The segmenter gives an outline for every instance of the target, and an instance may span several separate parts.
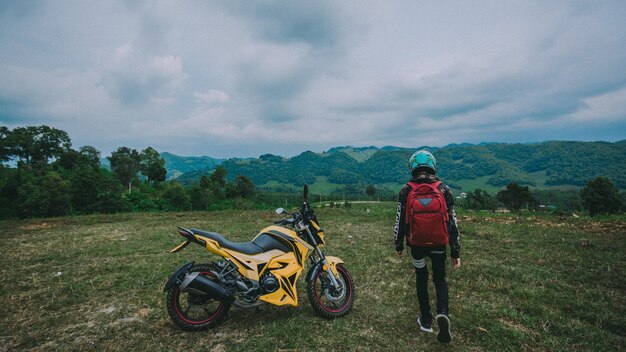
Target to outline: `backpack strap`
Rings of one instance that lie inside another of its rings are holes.
[[[442,196],[443,200],[443,204],[445,211],[445,220],[447,221],[449,220],[448,207],[446,200],[446,196],[445,193],[438,187],[443,183],[440,181],[436,181],[436,182],[432,184],[435,189],[436,187],[437,192],[439,192]]]
[[[420,185],[414,182],[410,181],[405,184],[408,185],[411,189],[412,192],[414,190]],[[408,197],[408,192],[407,195]],[[410,191],[409,192],[410,194]]]
[[[439,190],[439,187],[442,183],[442,181],[437,181],[431,184],[433,187],[434,188],[435,188],[441,192],[441,190]]]

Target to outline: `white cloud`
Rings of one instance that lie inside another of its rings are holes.
[[[169,55],[154,56],[137,50],[130,44],[126,44],[115,49],[110,63],[103,73],[103,84],[109,91],[111,95],[123,104],[132,105],[160,102],[172,102],[171,98],[182,85],[186,77],[182,67],[181,57]]]
[[[212,89],[204,92],[194,92],[194,96],[198,102],[210,105],[227,103],[230,99],[229,95],[219,90]]]
[[[142,148],[147,145],[188,155],[249,156],[268,152],[292,155],[307,149],[318,150],[337,145],[441,145],[453,142],[524,141],[561,138],[574,139],[618,138],[626,122],[625,26],[626,2],[531,2],[487,1],[482,3],[393,1],[386,2],[328,1],[309,3],[248,1],[210,2],[174,2],[114,1],[103,3],[71,1],[0,7],[0,42],[10,50],[0,51],[0,123],[12,126],[47,123],[68,131],[76,144],[93,144],[106,153],[122,144]]]
[[[599,123],[605,123],[617,121],[624,121],[626,112],[626,87],[618,90],[584,99],[584,107],[576,112],[565,117],[565,119],[574,122]]]

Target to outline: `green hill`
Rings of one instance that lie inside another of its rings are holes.
[[[182,175],[188,173],[187,178],[198,179],[203,175],[212,170],[224,160],[203,156],[198,157],[192,156],[180,156],[166,152],[164,152],[159,155],[164,159],[167,172],[166,179],[176,179]],[[100,160],[101,166],[109,170],[110,170],[110,161],[106,158],[101,158]]]
[[[194,157],[179,156],[166,152],[164,152],[159,155],[165,160],[168,179],[176,178],[186,173],[200,170],[204,171],[213,169],[223,161],[223,159],[217,159],[206,156]]]
[[[345,147],[338,147],[332,148],[326,152],[329,153],[337,153],[342,152],[353,158],[359,162],[365,161],[378,151],[379,149],[373,146],[356,148],[354,147],[347,146]]]
[[[539,189],[570,189],[582,186],[589,180],[598,176],[608,176],[620,189],[626,189],[626,139],[618,142],[583,142],[553,141],[522,144],[482,143],[478,145],[454,144],[439,148],[431,148],[438,160],[438,173],[441,178],[457,190],[465,191],[480,188],[493,192],[513,181]],[[370,147],[357,148],[347,146],[334,148],[322,153],[306,152],[291,158],[267,154],[255,159],[227,159],[220,164],[228,170],[230,179],[240,174],[249,177],[259,187],[280,185],[288,187],[306,182],[313,185],[317,182],[324,182],[318,188],[328,194],[332,192],[333,188],[369,184],[387,187],[395,191],[408,177],[407,160],[415,149],[386,146],[382,148]],[[195,169],[177,179],[190,185],[215,166],[186,165]],[[172,165],[166,160],[168,174]]]

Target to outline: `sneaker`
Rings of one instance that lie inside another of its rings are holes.
[[[437,340],[442,343],[449,343],[452,339],[450,331],[450,321],[448,317],[446,315],[442,314],[437,314],[436,319],[439,329],[439,331],[437,335]]]
[[[417,322],[420,327],[420,330],[425,332],[432,333],[433,333],[432,322],[432,316],[427,316],[429,317],[423,316],[421,316],[417,318]]]

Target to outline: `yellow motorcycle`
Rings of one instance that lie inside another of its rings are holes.
[[[288,214],[288,216],[263,229],[251,242],[236,243],[228,240],[218,233],[178,227],[178,231],[186,240],[170,251],[176,253],[193,242],[222,257],[220,261],[203,264],[187,263],[177,270],[169,279],[164,289],[167,293],[167,311],[172,320],[184,330],[195,331],[213,327],[224,319],[232,305],[242,308],[249,308],[268,303],[279,306],[286,305],[298,306],[297,281],[308,259],[311,265],[306,277],[308,298],[314,310],[323,318],[333,319],[345,316],[351,310],[355,294],[353,280],[341,259],[323,254],[321,247],[324,243],[324,230],[320,227],[313,209],[307,202],[308,186],[304,185],[304,203],[298,212],[289,214],[282,208],[275,210],[278,215]]]

